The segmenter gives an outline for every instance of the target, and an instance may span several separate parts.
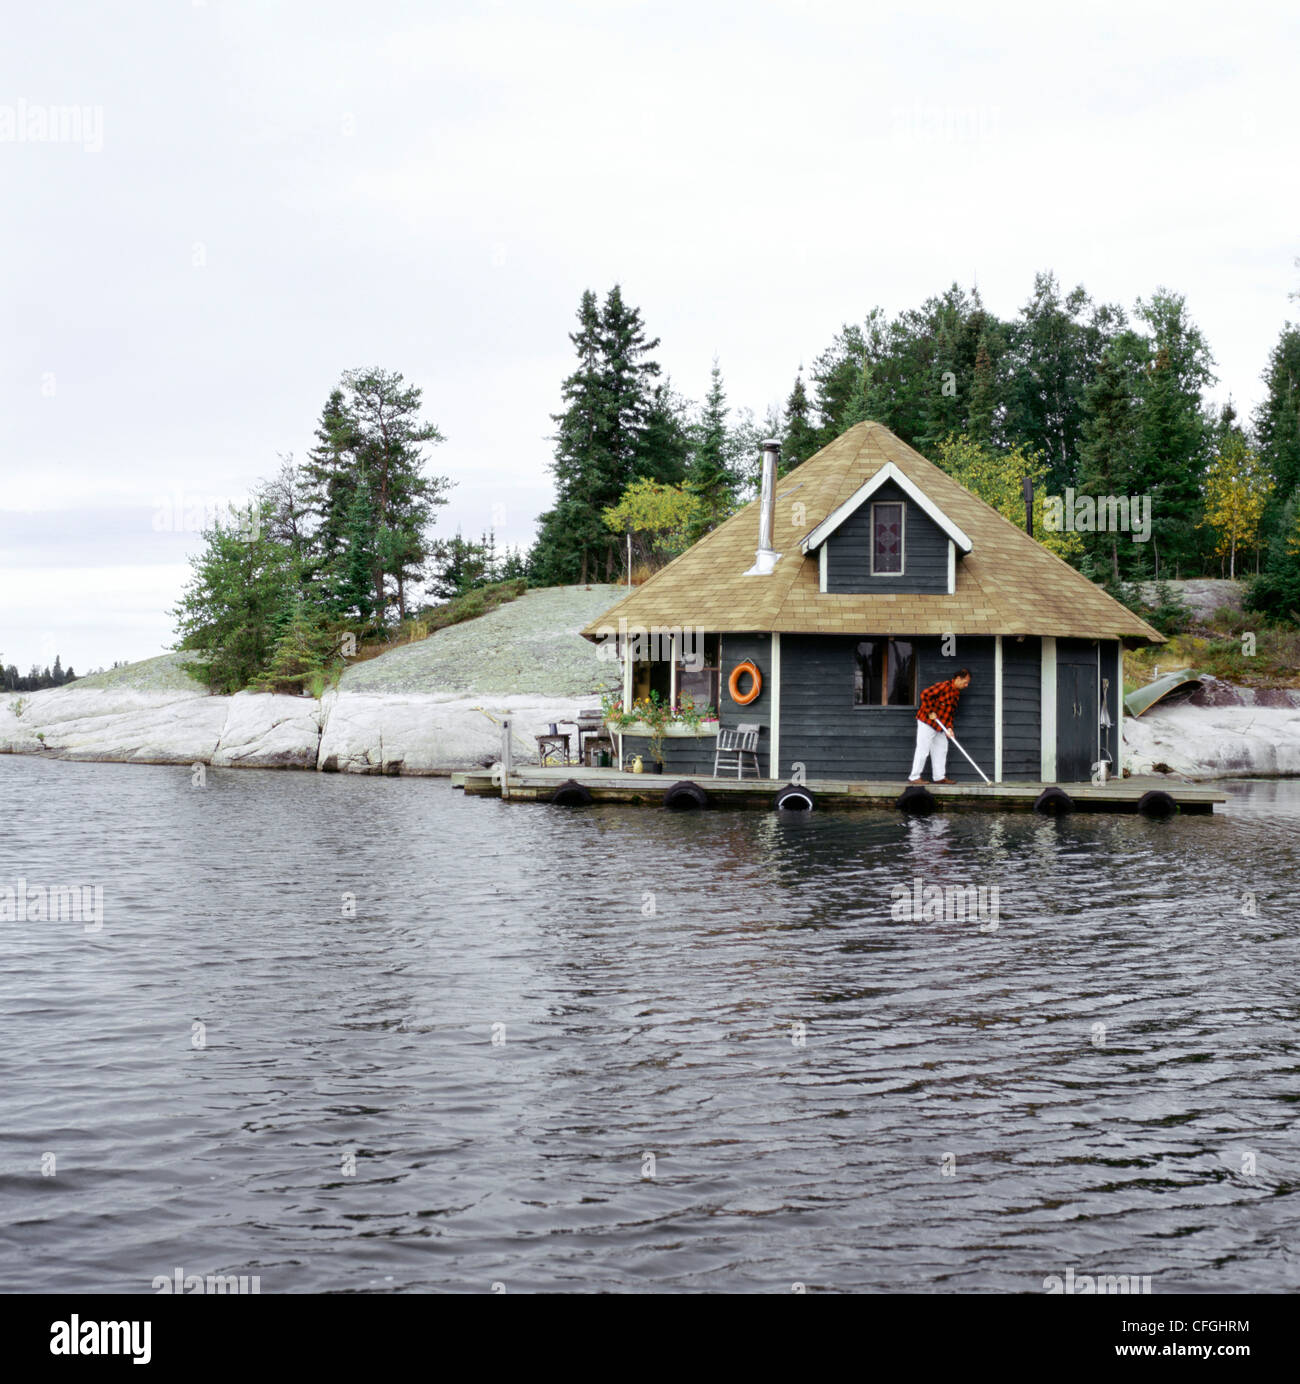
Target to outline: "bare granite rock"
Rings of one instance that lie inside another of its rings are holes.
[[[579,631],[624,594],[620,587],[594,586],[536,590],[486,615],[354,666],[320,699],[243,691],[235,696],[213,696],[181,667],[189,655],[173,653],[47,690],[0,701],[0,753],[44,753],[67,759],[189,764],[199,762],[225,767],[299,768],[374,774],[437,774],[494,763],[502,755],[502,720],[512,721],[512,753],[519,762],[537,762],[536,736],[599,705],[601,691],[618,684],[622,674]]]
[[[1236,580],[1201,578],[1182,580],[1172,580],[1164,584],[1188,609],[1198,622],[1207,622],[1215,610],[1224,607],[1239,611],[1243,608],[1244,583]],[[1138,584],[1143,600],[1152,603],[1156,602],[1158,582],[1144,582]]]
[[[1293,707],[1265,707],[1253,705],[1196,705],[1194,700],[1174,705],[1159,705],[1138,718],[1126,716],[1123,723],[1124,762],[1133,774],[1151,774],[1160,763],[1183,777],[1198,779],[1245,776],[1300,775],[1300,709]]]

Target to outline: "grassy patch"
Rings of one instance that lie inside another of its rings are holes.
[[[1300,630],[1277,627],[1261,627],[1246,614],[1217,610],[1211,628],[1176,635],[1164,645],[1126,652],[1124,661],[1126,690],[1149,683],[1154,669],[1158,666],[1163,674],[1186,668],[1198,673],[1208,673],[1224,681],[1252,687],[1300,687]],[[1254,634],[1254,654],[1246,652],[1249,642],[1242,637],[1249,632]]]
[[[456,599],[423,609],[413,614],[380,639],[359,643],[356,655],[348,660],[348,667],[370,660],[403,645],[420,642],[442,629],[485,615],[523,595],[527,589],[527,580],[522,578],[498,583],[471,591]]]

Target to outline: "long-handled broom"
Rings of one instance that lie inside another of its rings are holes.
[[[991,785],[991,781],[984,773],[960,743],[954,735],[949,734],[937,717],[932,715],[931,719],[948,735],[952,742],[960,751],[984,781],[987,784]]]

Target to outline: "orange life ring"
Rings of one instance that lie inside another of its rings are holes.
[[[731,698],[735,703],[742,706],[749,705],[759,696],[762,688],[762,676],[755,664],[750,661],[744,661],[731,672],[728,685]],[[737,689],[741,677],[748,673],[752,679],[751,691],[742,696]]]

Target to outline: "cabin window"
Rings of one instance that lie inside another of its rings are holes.
[[[911,642],[887,637],[873,637],[857,643],[854,660],[854,706],[912,706],[916,704],[916,662],[914,646]]]
[[[881,502],[872,504],[872,575],[894,575],[903,573],[904,547],[904,505],[899,502]]]
[[[701,637],[692,634],[689,638],[690,648],[686,650],[687,638],[684,634],[679,640],[678,672],[677,677],[679,700],[689,693],[698,708],[711,707],[716,711],[719,707],[720,639],[719,635],[705,635]]]

